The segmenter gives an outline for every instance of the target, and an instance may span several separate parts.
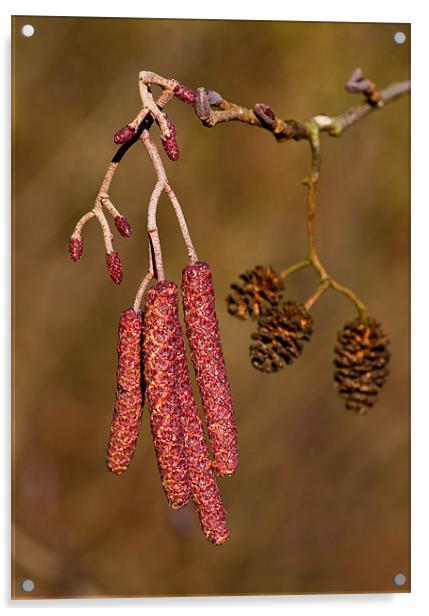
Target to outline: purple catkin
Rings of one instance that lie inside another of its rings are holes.
[[[179,83],[174,89],[174,94],[182,101],[193,105],[195,102],[196,94],[193,90],[188,87],[184,85]]]
[[[106,260],[107,268],[112,279],[116,284],[120,284],[122,281],[123,273],[123,269],[120,257],[116,250],[106,254]]]
[[[71,236],[69,242],[69,254],[71,259],[76,262],[79,261],[83,253],[83,240],[81,237]]]
[[[135,128],[129,125],[127,125],[115,132],[113,140],[115,144],[122,144],[126,143],[132,139],[135,134]]]
[[[209,454],[202,424],[198,409],[193,396],[192,386],[189,375],[182,329],[179,320],[177,320],[176,349],[176,362],[177,390],[180,403],[182,428],[185,452],[188,463],[188,469],[193,499],[203,532],[206,538],[217,546],[227,541],[229,534],[224,508]]]
[[[233,406],[229,383],[226,373],[215,306],[214,291],[210,269],[207,263],[197,262],[185,266],[182,275],[182,287],[184,314],[192,361],[195,371],[207,424],[211,447],[214,459],[213,464],[219,475],[232,475],[238,466],[237,433],[233,413]]]
[[[150,410],[150,420],[153,439],[161,480],[169,505],[176,510],[188,502],[191,494],[191,489],[184,446],[180,417],[180,409],[177,388],[176,355],[176,345],[178,310],[178,292],[176,283],[163,281],[158,283],[148,291],[145,305],[143,347],[144,374],[146,385],[147,397]]]
[[[132,234],[132,229],[130,224],[127,218],[119,215],[115,217],[114,221],[117,229],[120,234],[124,237],[130,237]]]
[[[107,455],[107,466],[110,471],[119,475],[127,469],[134,454],[140,427],[143,404],[143,399],[141,377],[141,351],[142,317],[140,312],[136,313],[131,307],[122,312],[119,324],[117,349],[118,357],[116,400],[109,439]]]

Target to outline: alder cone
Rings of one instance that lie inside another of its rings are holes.
[[[313,330],[313,320],[311,316],[302,304],[298,304],[292,301],[282,301],[277,305],[273,305],[267,308],[259,319],[256,333],[252,334],[252,339],[257,341],[256,344],[250,346],[250,356],[253,367],[266,373],[276,373],[301,355],[305,342],[310,340]]]
[[[358,414],[367,414],[368,410],[375,404],[388,376],[388,371],[387,367],[390,359],[390,353],[388,347],[389,341],[386,335],[382,330],[380,323],[373,319],[369,319],[365,324],[357,319],[346,324],[338,335],[338,343],[335,348],[334,373],[335,383],[340,395],[345,401],[346,408]]]
[[[215,307],[215,299],[211,273],[207,263],[198,261],[185,266],[182,275],[182,287],[184,314],[187,335],[191,351],[191,358],[195,371],[207,424],[211,447],[214,459],[213,464],[219,475],[230,475],[234,473],[238,464],[237,435],[231,393],[226,371]]]
[[[185,451],[188,463],[188,471],[191,484],[192,495],[198,517],[204,534],[207,539],[216,545],[222,544],[227,541],[229,534],[225,516],[225,511],[210,458],[203,427],[197,406],[195,402],[188,370],[185,347],[181,325],[177,320],[176,353],[177,391],[180,402],[181,414],[181,422]]]
[[[143,326],[143,358],[147,397],[150,411],[150,423],[157,460],[162,483],[169,505],[175,509],[182,507],[189,501],[191,489],[183,440],[180,416],[180,408],[177,388],[176,347],[178,312],[178,291],[176,283],[163,281],[153,286],[147,293]]]
[[[110,471],[119,475],[127,469],[134,454],[140,429],[142,411],[143,407],[143,398],[141,378],[141,354],[142,314],[130,308],[122,312],[119,323],[117,351],[118,355],[117,382],[116,398],[107,451],[107,466]]]
[[[283,289],[283,282],[278,272],[271,265],[265,266],[258,265],[251,269],[246,271],[239,276],[240,282],[231,284],[232,293],[229,294],[226,299],[228,312],[233,316],[244,320],[249,318],[257,319],[263,311],[265,307],[278,302],[280,298],[280,293]]]

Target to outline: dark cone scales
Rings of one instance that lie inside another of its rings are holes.
[[[257,369],[267,373],[276,372],[283,368],[301,355],[305,342],[310,340],[313,330],[313,319],[302,304],[298,304],[291,301],[283,301],[264,310],[263,315],[259,318],[257,332],[251,335],[256,344],[250,346],[251,363]]]
[[[232,315],[244,320],[250,318],[257,319],[260,315],[265,307],[278,302],[279,298],[279,294],[283,289],[283,283],[278,273],[270,266],[262,266],[258,265],[251,270],[248,270],[239,276],[241,282],[231,284],[232,293],[226,299],[228,312]]]
[[[365,323],[357,320],[347,323],[338,335],[338,343],[335,348],[335,366],[334,377],[339,394],[345,401],[346,408],[358,414],[366,414],[371,407],[375,404],[384,385],[388,372],[387,367],[390,357],[390,353],[388,349],[389,341],[376,320],[370,319]]]

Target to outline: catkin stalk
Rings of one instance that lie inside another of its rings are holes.
[[[216,313],[214,292],[210,268],[206,262],[196,262],[187,265],[183,270],[182,279],[183,304],[187,335],[191,351],[191,357],[195,371],[207,424],[211,447],[214,459],[213,465],[220,475],[230,475],[235,472],[238,464],[237,435],[233,412],[233,406],[229,383],[227,378]]]

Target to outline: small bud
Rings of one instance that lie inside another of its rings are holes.
[[[80,237],[71,236],[69,242],[69,254],[71,259],[76,262],[80,260],[83,252],[83,239]]]
[[[161,141],[163,145],[165,151],[168,157],[173,161],[177,161],[179,157],[180,152],[178,144],[176,139],[177,131],[175,126],[172,120],[165,114],[166,119],[169,131],[169,135],[165,137],[161,137]]]
[[[129,125],[126,125],[126,126],[122,128],[116,132],[113,139],[115,144],[122,144],[126,143],[131,140],[135,133],[135,128]]]
[[[115,251],[106,254],[106,261],[108,270],[110,275],[112,279],[116,284],[121,284],[123,275],[123,270],[121,260],[119,254]]]
[[[181,101],[194,105],[196,97],[196,93],[191,89],[184,85],[179,83],[174,89],[174,93]]]
[[[210,105],[217,106],[220,104],[223,99],[223,97],[217,92],[213,90],[208,90],[206,93]]]
[[[254,105],[253,110],[255,114],[264,126],[272,127],[275,123],[276,119],[276,116],[271,107],[263,103],[258,103]]]
[[[209,100],[206,92],[203,87],[198,87],[197,91],[195,103],[195,109],[198,117],[202,120],[208,120],[211,114],[211,109]]]
[[[368,89],[370,86],[370,81],[367,79],[360,79],[362,80],[352,81],[348,81],[345,85],[345,89],[350,93],[365,93]]]
[[[164,113],[167,124],[169,131],[169,136],[171,137],[175,137],[177,134],[177,130],[174,123],[173,122],[170,117],[166,114],[165,115]]]
[[[115,224],[116,227],[119,233],[124,237],[130,237],[132,234],[132,229],[130,224],[127,218],[123,216],[116,216],[114,220]]]

